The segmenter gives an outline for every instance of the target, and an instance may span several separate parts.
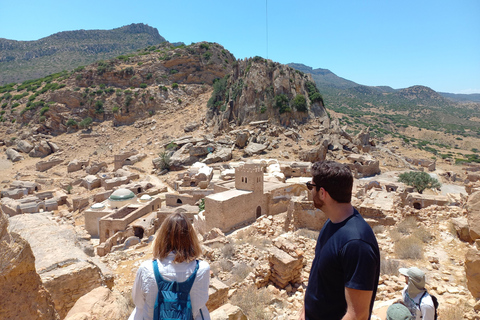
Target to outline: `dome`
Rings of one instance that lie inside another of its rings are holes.
[[[147,201],[151,200],[153,198],[149,195],[145,194],[141,196],[140,199],[140,200]]]
[[[91,208],[94,209],[101,209],[105,207],[106,206],[102,203],[96,203],[92,205]]]
[[[114,201],[120,201],[129,200],[135,198],[135,194],[131,191],[127,189],[123,188],[122,188],[115,191],[110,195],[109,200]]]

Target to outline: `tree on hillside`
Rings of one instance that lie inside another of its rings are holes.
[[[425,189],[430,188],[440,188],[441,186],[440,182],[436,179],[431,177],[428,173],[421,171],[412,171],[408,172],[405,172],[399,175],[398,181],[406,184],[413,187],[421,194]]]

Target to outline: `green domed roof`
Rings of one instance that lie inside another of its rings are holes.
[[[131,199],[135,198],[135,194],[131,191],[127,189],[123,189],[123,188],[115,191],[110,195],[109,199],[113,201],[122,201]]]

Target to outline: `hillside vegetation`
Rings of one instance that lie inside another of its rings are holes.
[[[77,67],[90,64],[99,60],[111,58],[123,54],[131,53],[149,46],[156,45],[166,41],[159,33],[157,29],[141,23],[121,27],[111,30],[81,30],[60,32],[35,41],[17,41],[0,38],[0,76],[0,86],[9,83],[35,79],[66,70],[71,70]]]

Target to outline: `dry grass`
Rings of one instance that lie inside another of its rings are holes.
[[[317,231],[306,229],[298,229],[295,233],[296,235],[315,240],[317,240],[319,235],[319,231]]]
[[[419,239],[424,243],[429,243],[432,239],[433,241],[434,237],[433,234],[428,231],[427,229],[422,226],[415,228],[414,231],[412,233],[413,236]]]
[[[398,232],[403,233],[401,234],[407,235],[411,234],[413,230],[415,230],[417,227],[417,222],[415,218],[413,217],[407,217],[407,218],[403,220],[397,224],[397,228]]]
[[[398,260],[394,259],[386,259],[381,252],[380,270],[380,274],[383,275],[385,274],[390,275],[396,275],[398,274],[398,270],[400,266],[400,262]]]
[[[265,310],[266,307],[272,303],[273,296],[266,288],[262,288],[258,289],[254,286],[251,286],[244,289],[238,291],[232,296],[231,300],[233,305],[239,306],[248,317],[250,319],[270,319],[273,317],[267,313]],[[282,306],[277,306],[280,308]]]
[[[244,280],[248,275],[249,273],[253,271],[253,268],[244,263],[238,263],[232,270],[232,280],[235,282],[240,282]]]
[[[414,236],[409,236],[399,239],[395,244],[395,252],[397,256],[401,259],[423,259],[424,244],[421,240]]]
[[[222,254],[225,259],[230,259],[234,256],[235,252],[235,248],[234,244],[230,243],[227,243],[229,244],[224,245],[221,250]]]

